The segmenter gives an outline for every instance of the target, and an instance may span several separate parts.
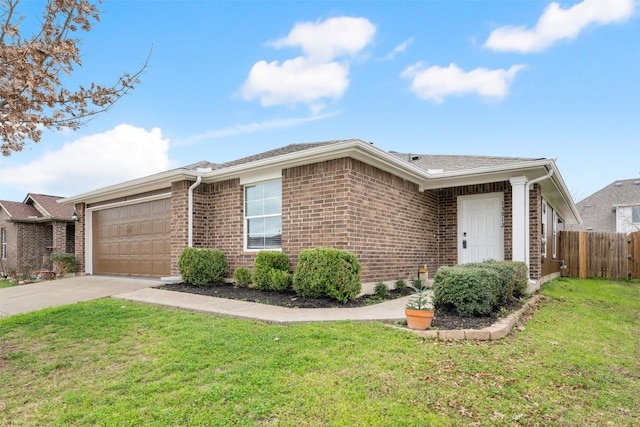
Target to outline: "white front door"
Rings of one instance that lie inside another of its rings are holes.
[[[504,260],[503,202],[503,193],[491,193],[487,194],[458,197],[458,263],[481,262],[485,260]]]

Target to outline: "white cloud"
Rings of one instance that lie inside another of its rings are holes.
[[[365,18],[343,17],[334,17],[321,22],[311,22],[297,23],[287,37],[268,43],[276,48],[289,47],[300,47],[307,57],[317,61],[330,61],[337,57],[346,55],[353,56],[365,48],[372,40],[376,30],[375,26]]]
[[[259,98],[262,106],[284,105],[302,103],[311,104],[322,98],[336,99],[343,95],[349,84],[347,65],[334,62],[326,62],[316,63],[304,57],[298,57],[280,63],[276,61],[270,62],[260,61],[253,66],[242,89],[242,96],[247,100]]]
[[[384,60],[394,60],[397,54],[405,52],[406,50],[413,41],[413,38],[410,38],[398,45],[390,52],[384,57]]]
[[[121,124],[106,132],[90,135],[65,144],[59,150],[47,153],[25,165],[5,167],[3,171],[3,184],[23,188],[25,193],[32,192],[68,196],[85,192],[109,185],[163,171],[169,168],[168,152],[170,143],[167,139],[163,139],[159,128],[155,128],[150,131],[125,124]]]
[[[541,51],[551,46],[556,42],[565,39],[574,39],[586,28],[591,25],[602,25],[615,22],[623,21],[631,17],[635,7],[634,0],[585,0],[563,10],[557,2],[551,3],[542,14],[534,28],[528,29],[522,26],[507,26],[498,28],[491,33],[485,44],[486,48],[497,51],[512,51],[524,53]]]
[[[198,134],[176,142],[172,146],[185,146],[192,145],[204,140],[220,138],[252,133],[259,132],[266,129],[270,129],[292,127],[300,124],[329,118],[335,116],[335,112],[330,114],[323,114],[313,115],[306,117],[279,119],[270,120],[245,124],[240,124],[221,129],[213,130]]]
[[[410,88],[419,98],[439,103],[443,102],[445,97],[453,95],[462,96],[470,94],[476,94],[486,98],[501,99],[508,95],[510,85],[518,72],[525,67],[521,65],[515,65],[507,69],[490,70],[485,68],[477,68],[468,72],[463,70],[454,64],[450,64],[448,67],[432,66],[426,69],[422,63],[417,63],[405,69],[401,75],[412,80]]]
[[[338,17],[319,22],[308,22],[296,24],[287,37],[268,43],[275,48],[300,47],[305,55],[281,61],[268,62],[263,60],[254,64],[247,79],[239,91],[244,100],[259,99],[262,106],[306,104],[314,114],[325,108],[325,99],[338,99],[343,96],[349,85],[349,62],[351,58],[362,52],[372,40],[375,33],[375,26],[365,18]]]

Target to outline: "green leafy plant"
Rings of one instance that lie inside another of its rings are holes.
[[[226,260],[223,252],[219,249],[203,248],[185,248],[180,257],[178,264],[179,270],[184,281],[195,286],[209,286],[221,284],[223,283],[227,268]]]
[[[415,278],[411,280],[411,285],[416,291],[424,289],[426,286],[425,282],[421,279],[419,278]]]
[[[361,266],[355,254],[346,251],[333,248],[321,247],[301,251],[299,257],[293,280],[295,290],[299,295],[309,297],[327,297],[335,299],[343,303],[355,298],[361,292],[360,273]]]
[[[252,282],[255,288],[262,290],[273,290],[272,275],[272,271],[277,270],[289,272],[289,258],[286,253],[279,251],[270,251],[264,250],[258,252],[255,258],[253,269]]]
[[[427,288],[423,287],[417,291],[407,303],[405,307],[408,309],[417,310],[433,310],[433,305],[429,297],[429,293]]]
[[[374,295],[382,299],[386,298],[389,294],[389,289],[387,285],[386,284],[382,282],[378,282],[375,286],[374,291]]]
[[[286,291],[292,288],[292,275],[290,272],[282,270],[273,269],[271,272],[271,289],[278,291]]]
[[[395,281],[395,289],[399,291],[401,291],[407,288],[407,284],[405,280],[403,279],[399,279]]]
[[[239,267],[234,271],[233,278],[234,282],[234,286],[241,288],[247,288],[251,283],[251,273],[247,267]]]
[[[75,273],[76,271],[77,260],[74,254],[66,253],[54,253],[50,255],[49,260],[52,262],[54,271],[57,277],[64,277],[68,273]]]

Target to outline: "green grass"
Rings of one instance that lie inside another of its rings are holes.
[[[252,426],[387,426],[470,425],[502,426],[523,425],[605,425],[640,425],[640,283],[560,279],[543,286],[543,306],[518,333],[496,342],[452,342],[424,340],[412,334],[377,323],[335,322],[283,326],[218,317],[106,299],[0,319],[0,426],[76,426],[93,425],[122,426],[229,425]]]
[[[9,287],[14,286],[14,283],[10,281],[6,280],[0,280],[0,289]]]

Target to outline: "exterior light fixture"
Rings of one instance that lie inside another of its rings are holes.
[[[75,210],[74,211],[71,216],[71,219],[75,222],[80,222],[80,218]]]

